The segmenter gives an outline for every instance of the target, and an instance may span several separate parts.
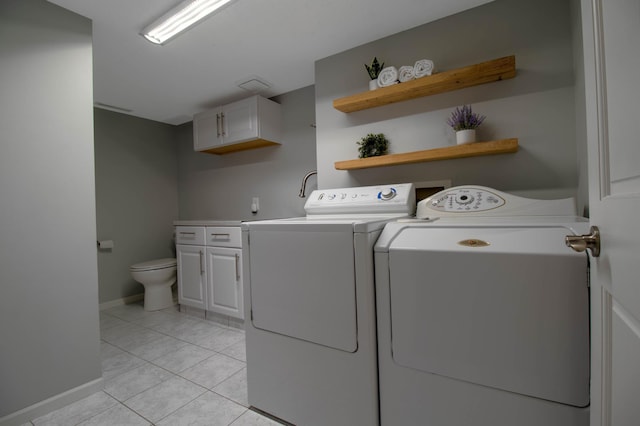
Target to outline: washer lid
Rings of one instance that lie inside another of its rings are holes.
[[[161,259],[157,259],[136,264],[130,266],[130,270],[142,271],[145,270],[152,270],[165,268],[172,267],[176,266],[177,264],[176,258],[165,258]]]

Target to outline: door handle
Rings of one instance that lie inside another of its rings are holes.
[[[600,234],[599,230],[597,226],[591,226],[589,235],[578,235],[580,236],[569,235],[565,237],[565,241],[566,245],[572,249],[577,252],[583,252],[588,249],[590,250],[593,257],[599,257],[600,253],[600,247],[601,243],[600,238]]]

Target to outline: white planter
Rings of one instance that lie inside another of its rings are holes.
[[[375,90],[379,88],[377,79],[374,79],[369,81],[369,90]]]
[[[458,145],[467,144],[476,142],[476,130],[474,129],[468,129],[466,130],[460,130],[456,132],[456,141]]]

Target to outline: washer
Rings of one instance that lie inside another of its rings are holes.
[[[388,223],[374,248],[377,307],[381,425],[488,426],[585,426],[589,424],[589,300],[587,255],[574,252],[563,244],[565,235],[588,233],[588,220],[576,216],[574,199],[532,200],[476,185],[450,188],[418,203],[417,219]]]
[[[378,425],[378,397],[373,246],[385,224],[400,217],[407,217],[415,211],[415,193],[413,184],[378,186],[313,191],[305,205],[306,217],[243,223],[243,252],[244,266],[248,401],[251,406],[291,423],[302,425]]]

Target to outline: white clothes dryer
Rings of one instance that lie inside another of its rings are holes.
[[[319,190],[313,191],[305,205],[306,217],[243,223],[243,253],[248,399],[251,406],[291,423],[308,426],[343,425],[378,425],[378,398],[373,246],[385,224],[400,217],[407,217],[415,212],[415,194],[413,183],[385,186]]]
[[[589,422],[589,314],[588,257],[565,246],[564,235],[588,233],[588,220],[575,216],[575,200],[535,200],[518,197],[486,187],[465,186],[448,189],[418,203],[417,219],[388,223],[375,246],[375,265],[378,329],[380,408],[382,425],[485,426],[586,426]]]

